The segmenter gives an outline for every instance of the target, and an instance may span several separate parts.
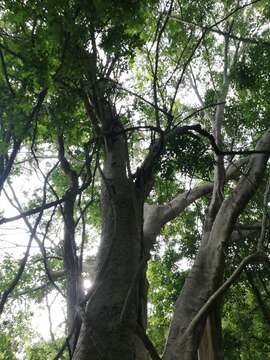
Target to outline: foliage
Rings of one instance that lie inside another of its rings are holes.
[[[18,304],[15,309],[9,306],[8,311],[4,319],[1,319],[0,326],[0,360],[16,360],[18,355],[24,354],[25,343],[28,343],[33,332],[30,326],[29,321],[32,315],[29,311],[29,307]]]
[[[12,349],[12,345],[13,339],[4,334],[1,334],[0,337],[0,359],[3,360],[16,360],[15,354],[14,353]]]
[[[227,295],[224,310],[223,326],[224,332],[224,355],[225,359],[239,359],[240,355],[243,360],[252,359],[256,360],[263,359],[267,359],[269,356],[269,326],[262,317],[260,309],[257,304],[253,294],[248,287],[246,283],[242,282],[240,284],[232,288]]]
[[[31,345],[26,348],[26,359],[29,360],[42,360],[53,359],[57,354],[59,350],[63,345],[63,342],[66,340],[61,338],[56,341],[52,341],[42,342]],[[66,350],[61,356],[61,359],[66,360],[70,359]]]
[[[181,256],[175,247],[175,244],[173,240],[170,244],[163,244],[166,249],[161,249],[162,255],[155,255],[149,265],[148,270],[148,279],[150,283],[149,294],[149,324],[148,333],[160,354],[162,353],[164,347],[164,343],[168,333],[168,329],[171,315],[173,310],[173,306],[184,283],[187,272],[180,270],[177,261],[181,260]]]
[[[222,150],[232,152],[224,157],[227,165],[239,159],[233,150],[252,149],[257,140],[270,124],[269,83],[270,57],[269,36],[263,29],[269,25],[269,6],[265,0],[242,8],[237,1],[195,1],[175,2],[132,0],[113,1],[97,0],[56,1],[52,0],[2,0],[0,6],[0,178],[6,171],[10,183],[37,173],[39,184],[28,191],[17,210],[33,210],[41,206],[46,189],[46,202],[57,202],[56,210],[46,210],[35,232],[39,239],[39,250],[32,248],[24,271],[8,300],[5,312],[11,315],[1,324],[0,345],[0,359],[13,360],[29,339],[24,333],[28,333],[31,314],[28,303],[40,303],[56,287],[65,293],[67,279],[48,280],[48,269],[53,273],[66,268],[65,249],[63,229],[67,224],[66,207],[70,194],[75,197],[72,213],[75,229],[73,250],[81,268],[84,254],[91,266],[95,256],[93,249],[99,241],[98,233],[102,232],[100,208],[103,204],[100,194],[105,177],[103,172],[104,154],[109,144],[114,144],[119,134],[123,135],[129,154],[126,171],[134,183],[146,156],[153,150],[155,141],[160,137],[160,145],[148,176],[152,178],[148,204],[165,205],[177,195],[189,191],[200,183],[213,181],[216,159],[213,152],[214,117],[219,105],[224,104],[224,119],[221,132]],[[210,201],[208,195],[195,202],[170,223],[165,224],[154,248],[148,270],[150,315],[148,333],[161,354],[163,349],[174,304],[182,288],[190,267],[196,256],[202,236],[206,211]],[[254,292],[242,279],[225,297],[223,319],[225,359],[266,359],[270,352],[269,345],[262,342],[267,336],[267,325],[258,308]],[[226,252],[226,278],[238,266],[239,260],[255,249],[255,242],[245,237],[241,242],[230,244]],[[29,360],[52,359],[63,342],[62,334],[54,341],[31,343],[25,350]],[[0,293],[4,292],[15,278],[22,262],[8,252],[1,257],[0,280]],[[262,194],[266,185],[265,181],[238,221],[251,225],[261,220],[263,211]],[[192,130],[176,136],[169,136],[180,127],[199,124],[209,137]],[[108,117],[121,124],[121,131],[115,133],[101,122]],[[266,304],[269,306],[269,295],[255,276]],[[235,186],[233,181],[226,184],[225,196],[229,195]],[[27,217],[32,228],[38,212]],[[62,157],[59,139],[62,135],[64,146]],[[260,274],[261,268],[253,267],[254,273]],[[78,186],[74,191],[74,176]]]

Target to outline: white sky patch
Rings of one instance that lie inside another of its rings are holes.
[[[3,249],[2,255],[5,253],[11,253],[12,256],[16,258],[21,258],[29,240],[29,233],[24,221],[21,219],[16,221],[0,225],[0,239],[1,249]],[[31,183],[27,180],[27,176],[24,175],[14,179],[12,182],[12,185],[21,203],[21,204],[25,204],[27,200],[26,193],[26,188],[30,189],[34,187],[35,182],[35,178],[31,179]],[[3,193],[0,198],[1,200],[0,210],[2,215],[7,218],[14,216],[19,214],[10,203]],[[9,190],[8,192],[8,187],[6,186],[7,192],[12,197]]]
[[[183,258],[179,260],[176,263],[177,267],[179,271],[188,271],[186,270],[190,269],[191,265],[190,260],[187,259],[187,258]]]
[[[51,340],[50,330],[51,330],[56,337],[63,337],[65,333],[65,301],[61,298],[61,294],[56,296],[56,291],[53,291],[48,294],[48,302],[50,307],[51,317],[51,324],[50,321],[49,313],[47,308],[45,298],[40,305],[34,305],[34,315],[32,319],[32,326],[37,335],[36,339],[33,339],[33,344],[41,341],[47,341]],[[42,340],[40,338],[41,335]]]
[[[21,206],[25,210],[29,208],[29,199],[34,199],[43,195],[40,189],[43,184],[43,180],[42,175],[34,171],[35,166],[31,163],[35,160],[25,161],[29,157],[29,153],[24,148],[19,155],[16,163],[23,162],[20,169],[21,172],[19,176],[14,175],[10,181],[12,187]],[[29,240],[30,232],[23,219],[18,220],[3,224],[0,227],[0,246],[2,250],[0,257],[5,253],[9,253],[16,258],[21,258]],[[0,211],[1,217],[7,218],[19,215],[19,211],[14,208],[5,195],[3,190],[0,196]],[[48,158],[41,159],[39,162],[39,166],[44,173],[47,173],[52,167],[55,162],[55,157],[48,151]],[[6,182],[4,188],[8,195],[13,200],[13,204],[17,205],[13,198],[11,191],[7,183]],[[31,248],[32,250],[39,247],[34,243]],[[44,146],[44,152],[49,149],[45,146]]]
[[[90,279],[84,279],[83,281],[83,285],[85,290],[88,290],[92,287],[93,283]]]

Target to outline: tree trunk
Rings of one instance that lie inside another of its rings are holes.
[[[222,246],[218,248],[207,244],[203,244],[200,249],[193,267],[188,277],[182,290],[181,294],[176,303],[174,318],[172,322],[164,356],[164,360],[174,360],[178,359],[185,360],[194,360],[196,355],[203,332],[206,322],[206,315],[202,320],[198,326],[189,334],[182,339],[182,337],[190,322],[204,303],[206,302],[209,297],[216,289],[223,275],[224,259]]]
[[[81,325],[81,321],[77,314],[77,307],[83,297],[83,290],[81,278],[81,272],[79,266],[79,262],[76,249],[75,234],[74,209],[76,195],[71,193],[70,193],[64,205],[63,218],[64,216],[64,244],[63,249],[64,261],[64,265],[66,276],[66,290],[67,312],[67,332],[70,336],[69,345],[71,353],[74,352],[79,334]]]
[[[64,139],[63,134],[58,134],[58,157],[63,170],[70,183],[69,187],[65,194],[66,199],[63,207],[62,214],[64,222],[64,233],[63,250],[64,266],[66,277],[66,291],[67,313],[67,331],[69,339],[69,349],[72,355],[74,353],[81,326],[81,320],[77,313],[77,306],[82,301],[83,295],[83,291],[81,275],[81,271],[77,254],[75,235],[75,227],[74,213],[77,193],[79,185],[77,173],[71,166],[65,155]]]
[[[138,284],[133,281],[140,262],[141,251],[140,236],[140,227],[137,221],[138,205],[133,202],[131,184],[122,184],[120,192],[111,199],[109,194],[106,190],[102,201],[102,210],[103,220],[102,239],[98,255],[97,266],[97,275],[92,294],[86,309],[86,318],[84,322],[75,357],[80,360],[105,358],[112,359],[136,359],[135,348],[136,337],[133,330],[138,319],[139,289]]]
[[[222,329],[221,323],[221,319],[219,306],[215,306],[215,307],[208,316],[206,322],[205,326],[199,347],[198,354],[198,360],[221,360],[224,358],[223,353]]]
[[[98,252],[96,277],[86,309],[85,317],[74,356],[74,360],[117,359],[127,360],[134,359],[139,360],[142,346],[140,340],[135,334],[136,325],[140,320],[140,301],[139,270],[144,254],[142,240],[143,201],[136,186],[126,173],[125,143],[119,135],[114,137],[107,137],[105,146],[106,154],[103,171],[101,173],[103,179],[102,194],[102,230],[100,247]],[[116,131],[120,132],[115,122]]]
[[[217,288],[222,281],[224,264],[224,247],[231,235],[235,223],[239,215],[257,189],[264,173],[269,156],[270,142],[270,131],[268,130],[257,144],[256,148],[257,154],[252,155],[245,173],[230,196],[223,202],[214,221],[212,228],[209,234],[206,233],[203,240],[192,269],[187,279],[180,295],[177,300],[164,355],[164,360],[194,360],[203,332],[208,313],[203,314],[196,323],[190,325],[194,317]]]

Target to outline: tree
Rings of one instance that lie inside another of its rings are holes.
[[[67,340],[58,355],[58,359],[67,345],[71,357],[76,360],[105,358],[116,359],[145,359],[148,352],[155,360],[159,357],[147,334],[147,289],[146,270],[152,248],[165,225],[176,219],[191,205],[202,198],[198,217],[201,229],[192,232],[194,263],[177,298],[163,358],[172,359],[195,360],[197,353],[200,359],[223,359],[221,316],[223,295],[250,263],[269,264],[268,251],[267,208],[270,188],[266,186],[264,202],[257,191],[265,185],[270,147],[270,133],[268,127],[268,67],[258,52],[262,48],[263,58],[268,59],[270,42],[264,28],[269,20],[266,3],[260,0],[249,3],[208,1],[194,3],[126,1],[55,2],[50,0],[25,2],[5,0],[2,5],[1,21],[3,29],[0,58],[2,63],[1,85],[7,95],[3,100],[1,124],[2,166],[1,188],[19,212],[18,216],[0,219],[1,224],[22,218],[31,233],[26,252],[18,266],[18,270],[3,291],[0,303],[1,313],[24,276],[33,241],[37,241],[48,282],[43,288],[53,287],[67,299]],[[21,168],[16,166],[16,161],[30,161],[44,181],[36,199],[25,210],[13,189],[11,182]],[[101,227],[101,239],[96,260],[94,284],[86,296],[82,289],[83,255],[86,242],[87,223]],[[243,225],[252,226],[261,217],[259,229],[255,235],[258,240],[237,263],[230,276],[224,281],[225,266],[231,258],[230,241],[238,234],[244,234]],[[62,244],[55,244],[49,239],[58,222],[63,224],[64,231]],[[44,170],[39,158],[49,152],[58,158]],[[183,100],[183,91],[193,90],[200,107]],[[31,159],[19,157],[21,148],[29,149]],[[255,215],[251,210],[250,199],[257,193]],[[101,205],[100,215],[93,203],[98,198]],[[250,279],[251,287],[259,302],[259,297]],[[78,244],[78,235],[81,231],[82,241]],[[50,249],[46,248],[46,241],[51,241]]]

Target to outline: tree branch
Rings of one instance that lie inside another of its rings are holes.
[[[229,37],[231,39],[245,43],[247,43],[259,45],[268,47],[270,46],[270,42],[261,38],[262,39],[258,38],[257,39],[245,37],[233,34],[232,32],[222,31],[218,29],[211,28],[211,25],[207,26],[184,20],[177,17],[178,16],[171,15],[170,18],[178,22],[180,22],[184,24],[189,25],[208,31],[213,32],[220,35]]]
[[[222,286],[211,295],[207,301],[201,308],[192,320],[182,336],[180,337],[183,342],[190,332],[191,333],[201,320],[209,311],[210,309],[217,300],[217,299],[221,297],[238,278],[246,267],[249,264],[253,262],[265,262],[265,261],[269,262],[269,260],[264,254],[260,253],[256,253],[248,256],[243,259],[237,268],[228,279],[224,282]]]
[[[10,92],[13,97],[15,97],[16,94],[15,93],[12,87],[10,82],[8,73],[4,57],[3,52],[0,46],[0,56],[3,69],[4,76]]]
[[[144,237],[147,243],[147,248],[151,248],[156,237],[160,232],[161,228],[168,222],[174,219],[178,216],[190,205],[203,196],[207,195],[212,191],[214,186],[213,182],[207,182],[209,183],[204,183],[184,192],[177,195],[176,197],[166,204],[160,205],[151,205],[145,204],[144,209]],[[230,165],[227,169],[226,174],[226,181],[236,178],[239,174],[239,168],[247,162],[249,158],[244,158],[239,160],[235,163]]]
[[[0,303],[0,315],[3,313],[4,307],[8,298],[15,288],[20,280],[22,276],[29,256],[32,243],[33,240],[35,236],[37,229],[42,217],[43,213],[43,211],[41,211],[38,216],[35,222],[35,224],[31,233],[27,248],[25,254],[20,263],[20,265],[19,269],[17,273],[11,282],[8,288],[2,293]],[[43,191],[43,205],[46,201],[46,184],[44,184]]]
[[[161,360],[152,342],[147,335],[144,329],[137,323],[135,327],[135,332],[139,337],[142,341],[145,347],[148,351],[150,355],[153,360]]]

